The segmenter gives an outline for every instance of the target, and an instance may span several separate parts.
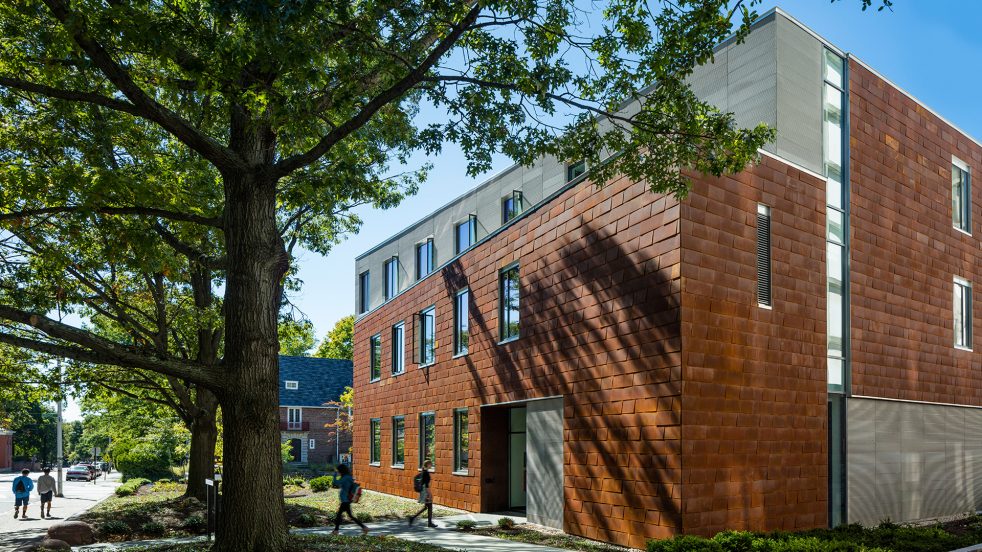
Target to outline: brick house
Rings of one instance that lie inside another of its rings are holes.
[[[293,465],[334,464],[351,449],[352,437],[349,433],[342,432],[339,440],[332,425],[338,417],[338,406],[326,404],[337,402],[347,386],[352,386],[352,362],[347,360],[306,357],[280,356],[280,419],[281,443],[291,443]]]
[[[698,69],[691,80],[694,92],[733,114],[744,127],[766,122],[778,129],[777,140],[762,150],[760,164],[718,180],[694,174],[692,190],[684,200],[649,192],[645,183],[616,178],[598,189],[583,165],[545,158],[530,167],[511,167],[358,257],[354,373],[359,405],[354,457],[359,480],[366,488],[412,497],[412,477],[425,458],[434,460],[434,501],[475,512],[523,511],[530,520],[583,536],[641,548],[646,540],[686,533],[709,535],[724,529],[793,530],[856,522],[907,521],[982,509],[982,363],[975,354],[973,289],[982,260],[979,196],[971,187],[971,174],[982,169],[982,145],[864,64],[778,9],[763,14],[743,44],[723,43],[713,63]]]
[[[0,429],[0,472],[7,472],[12,470],[13,466],[13,432],[4,429]]]

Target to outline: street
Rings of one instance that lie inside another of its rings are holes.
[[[64,498],[55,497],[51,509],[52,519],[40,518],[40,500],[36,491],[32,493],[26,519],[13,519],[13,496],[11,489],[13,480],[19,473],[0,473],[0,552],[8,552],[16,549],[28,541],[46,533],[48,526],[84,512],[112,494],[119,484],[120,474],[116,472],[109,475],[108,481],[102,476],[95,485],[91,482],[66,481],[63,488]],[[35,481],[42,473],[36,472],[30,474],[31,479]]]

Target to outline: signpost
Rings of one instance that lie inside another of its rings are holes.
[[[207,500],[207,541],[211,541],[213,531],[217,534],[217,521],[222,512],[220,487],[222,479],[222,474],[215,474],[213,479],[205,479],[207,490],[206,494]]]

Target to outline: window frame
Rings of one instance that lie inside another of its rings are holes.
[[[972,283],[967,279],[956,276],[953,279],[953,344],[956,349],[968,351],[973,351],[973,304]],[[957,324],[960,308],[962,324],[960,329]],[[959,288],[962,290],[961,301],[958,301]]]
[[[436,320],[435,305],[431,305],[417,313],[419,332],[419,339],[418,343],[419,349],[419,355],[417,360],[420,367],[426,367],[431,366],[436,363]],[[431,348],[432,358],[426,360],[427,330],[426,318],[428,315],[432,321],[430,329],[432,331],[431,338]]]
[[[423,241],[417,243],[415,246],[416,280],[419,281],[432,273],[435,267],[434,240],[430,237]],[[426,249],[426,273],[423,272],[423,267],[421,264],[421,249],[425,247]]]
[[[433,464],[429,472],[436,472],[436,431],[437,427],[436,422],[436,413],[433,411],[419,413],[419,422],[418,427],[419,431],[418,469],[422,472],[422,466],[426,460],[430,460]],[[426,456],[425,418],[429,418],[432,420],[433,432],[432,450],[433,454],[432,459]]]
[[[369,337],[370,367],[370,383],[379,381],[381,379],[382,345],[381,333],[373,335]]]
[[[302,407],[287,407],[287,431],[302,431],[303,425],[303,420]],[[292,415],[296,412],[296,416]]]
[[[395,297],[399,292],[398,256],[394,255],[383,263],[383,290],[384,300],[388,301]]]
[[[371,299],[370,298],[370,270],[365,270],[359,274],[359,290],[358,303],[359,314],[363,314],[370,310]]]
[[[392,440],[391,461],[392,459],[391,467],[396,468],[405,468],[405,416],[400,415],[391,417],[391,424],[392,430],[391,434]],[[401,442],[402,448],[402,456],[401,461],[397,462],[397,457],[396,457],[398,445]],[[397,429],[397,422],[400,424],[401,438]]]
[[[370,439],[369,464],[375,466],[381,466],[381,444],[382,440],[381,435],[381,418],[372,418],[370,421]]]
[[[952,225],[954,229],[971,236],[972,234],[972,205],[971,182],[971,170],[968,164],[956,157],[952,156]],[[955,175],[960,173],[965,177],[961,182],[961,193],[958,199],[961,213],[958,213],[955,207]],[[960,222],[955,218],[956,214],[960,214]]]
[[[514,262],[498,270],[498,294],[499,344],[506,343],[517,340],[521,337],[521,324],[520,307],[521,303],[520,262]],[[517,295],[516,308],[518,315],[517,323],[518,327],[513,336],[511,333],[506,334],[506,329],[511,325],[512,321],[509,317],[506,322],[505,289],[505,275],[513,270],[516,270],[516,291]]]
[[[298,390],[299,386],[299,382],[295,380],[285,380],[284,383],[284,389],[287,390]]]
[[[452,473],[456,475],[465,475],[469,474],[469,455],[470,449],[469,445],[470,441],[469,422],[469,408],[458,408],[453,410],[453,458]],[[461,414],[464,415],[466,424],[464,425],[468,437],[465,451],[461,444]],[[463,456],[461,452],[466,452],[466,465],[462,467],[462,462]]]
[[[588,168],[585,158],[573,161],[567,162],[565,166],[566,170],[566,182],[570,183],[586,174]]]
[[[316,446],[316,440],[312,438],[308,438],[308,450],[315,450]]]
[[[392,325],[391,330],[392,347],[391,348],[391,363],[390,367],[392,376],[397,376],[405,373],[405,322],[401,321]],[[396,338],[397,330],[400,338]]]
[[[477,240],[476,238],[477,216],[470,213],[466,219],[454,224],[454,246],[455,256],[460,254],[466,251],[475,245]],[[462,247],[461,239],[461,227],[467,225],[467,231],[468,243],[466,247]]]
[[[464,356],[469,353],[470,334],[469,329],[469,314],[470,292],[469,288],[464,288],[455,292],[454,299],[453,341],[453,347],[454,357]],[[466,343],[461,346],[462,326],[462,320],[466,329],[467,336]],[[460,316],[463,309],[465,317]],[[460,303],[463,296],[464,302]]]
[[[507,224],[519,216],[523,211],[523,205],[524,201],[523,196],[523,192],[518,190],[514,190],[508,195],[501,198],[501,224],[503,225]],[[511,210],[508,209],[508,202],[511,201]]]

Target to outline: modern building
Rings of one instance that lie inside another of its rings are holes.
[[[903,521],[974,511],[982,507],[982,363],[975,353],[973,285],[982,279],[982,199],[972,186],[972,174],[982,170],[982,145],[852,55],[837,48],[779,9],[764,13],[742,45],[728,41],[691,79],[693,90],[751,127],[762,121],[777,128],[777,140],[762,150],[759,164],[722,179],[692,174],[693,188],[684,201],[650,192],[645,183],[617,178],[598,188],[583,165],[546,158],[530,167],[513,166],[358,257],[356,264],[358,299],[354,359],[358,409],[354,464],[365,488],[411,497],[411,479],[424,458],[435,459],[434,494],[437,503],[479,512],[524,510],[530,520],[587,537],[642,548],[646,539],[733,529],[801,529],[855,522]]]
[[[0,472],[8,472],[12,470],[13,466],[13,432],[0,428]]]
[[[339,433],[334,425],[340,410],[339,401],[346,388],[352,386],[352,362],[348,360],[289,356],[279,356],[280,400],[280,427],[281,443],[291,443],[291,464],[298,466],[307,466],[319,464],[334,464],[350,456],[352,434],[343,431]]]

